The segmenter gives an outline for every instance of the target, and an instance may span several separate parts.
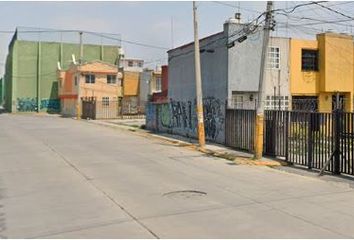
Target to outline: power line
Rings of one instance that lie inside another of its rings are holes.
[[[103,33],[90,31],[72,30],[53,30],[47,29],[49,30],[25,30],[17,31],[0,30],[0,33],[9,34],[14,34],[15,32],[22,33],[51,33],[55,32],[60,33],[77,33],[81,32],[98,36],[108,39],[115,40],[122,42],[143,47],[152,48],[163,50],[168,50],[169,48],[139,42],[128,40],[122,40],[121,38],[117,38],[106,35],[117,35],[119,34],[107,33]]]
[[[312,2],[315,4],[323,8],[335,13],[350,19],[353,20],[354,20],[354,18],[350,16],[340,12],[336,10],[329,7],[325,6],[321,4],[319,3],[321,2]]]
[[[299,20],[306,20],[315,21],[317,22],[312,22],[300,24],[295,25],[298,26],[314,25],[329,24],[334,24],[342,26],[352,26],[354,25],[346,24],[340,24],[343,22],[347,22],[354,21],[350,19],[334,20],[330,20],[318,19],[306,17],[295,16],[291,16],[281,13],[277,13],[279,14],[287,16],[289,18],[293,18]],[[279,21],[278,23],[280,23]]]
[[[301,7],[312,5],[319,3],[323,3],[328,1],[319,1],[317,2],[313,2],[301,4],[296,5],[293,7],[286,9],[276,9],[271,11],[274,12],[283,11],[283,12],[288,14],[293,12],[297,9]],[[289,9],[290,9],[290,11],[286,11]]]
[[[118,40],[122,42],[124,42],[130,44],[136,45],[144,47],[153,48],[163,50],[169,50],[169,48],[153,45],[142,43],[132,41],[128,40],[124,40],[112,37],[111,37],[97,33],[93,32],[84,31],[84,33],[86,33],[98,36],[109,39],[114,40]]]
[[[225,36],[224,34],[220,37],[200,47],[203,48],[204,48],[222,40],[226,39],[227,41],[243,32],[245,37],[246,36],[255,33],[258,27],[264,20],[258,23],[259,19],[266,13],[264,12],[244,26],[243,28],[235,32],[229,36]],[[194,50],[192,49],[188,51],[187,52],[172,56],[168,59],[169,61],[177,57],[190,54],[194,52]],[[249,28],[253,25],[254,25],[254,28],[252,29]],[[232,40],[234,41],[238,40],[236,39],[237,40]],[[247,29],[247,31],[244,30]]]
[[[261,12],[256,10],[244,8],[242,6],[242,8],[239,6],[234,6],[234,5],[223,2],[217,1],[211,1],[214,3],[230,7],[236,9],[240,9],[246,11],[258,13],[262,13]]]
[[[327,6],[329,7],[343,5],[354,3],[351,1],[347,1],[349,2],[343,2],[337,3],[330,5]],[[312,11],[315,10],[316,6],[312,7],[314,8],[310,8],[302,10],[302,14],[304,12]]]

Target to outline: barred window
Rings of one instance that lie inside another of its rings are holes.
[[[92,84],[96,83],[95,82],[95,75],[91,74],[87,74],[86,76],[85,74],[85,83]]]
[[[117,78],[116,75],[107,75],[107,84],[116,84],[117,83],[117,79],[116,81]]]
[[[304,111],[317,112],[318,110],[318,97],[316,96],[293,96],[292,99],[292,110],[297,111]]]
[[[312,50],[302,49],[302,71],[317,71],[319,70],[318,65],[318,50]]]
[[[267,68],[274,69],[279,69],[280,67],[280,49],[277,47],[269,47],[268,52],[268,57]]]
[[[109,106],[109,97],[102,97],[102,106]]]

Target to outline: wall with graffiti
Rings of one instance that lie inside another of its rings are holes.
[[[17,102],[16,107],[17,111],[22,112],[36,112],[38,107],[37,104],[37,98],[32,98],[28,97],[26,98],[17,98]],[[41,99],[40,104],[40,111],[53,112],[59,112],[60,110],[60,100],[58,99]]]
[[[171,98],[169,103],[159,104],[155,104],[149,103],[147,107],[146,122],[146,127],[151,130],[176,134],[179,134],[187,137],[196,138],[197,134],[197,124],[196,105],[196,101],[176,101]],[[225,141],[224,125],[225,121],[225,103],[220,100],[213,97],[203,98],[204,121],[206,138],[211,141],[222,143]]]

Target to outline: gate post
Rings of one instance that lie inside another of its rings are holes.
[[[285,116],[285,160],[288,161],[289,155],[288,150],[289,152],[289,126],[291,122],[290,119],[291,112],[290,111],[286,111],[285,114],[286,118]]]
[[[340,113],[339,109],[336,109],[334,113],[334,119],[335,117],[334,125],[335,123],[334,130],[335,145],[334,154],[334,162],[333,173],[336,174],[340,174],[340,133],[341,129],[340,122]]]

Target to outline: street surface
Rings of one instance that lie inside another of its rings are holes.
[[[0,237],[7,238],[354,238],[354,191],[347,183],[328,181],[286,172],[266,167],[235,165],[231,162],[182,147],[177,147],[157,139],[139,136],[132,132],[105,127],[82,121],[51,116],[36,116],[29,114],[0,114]]]

